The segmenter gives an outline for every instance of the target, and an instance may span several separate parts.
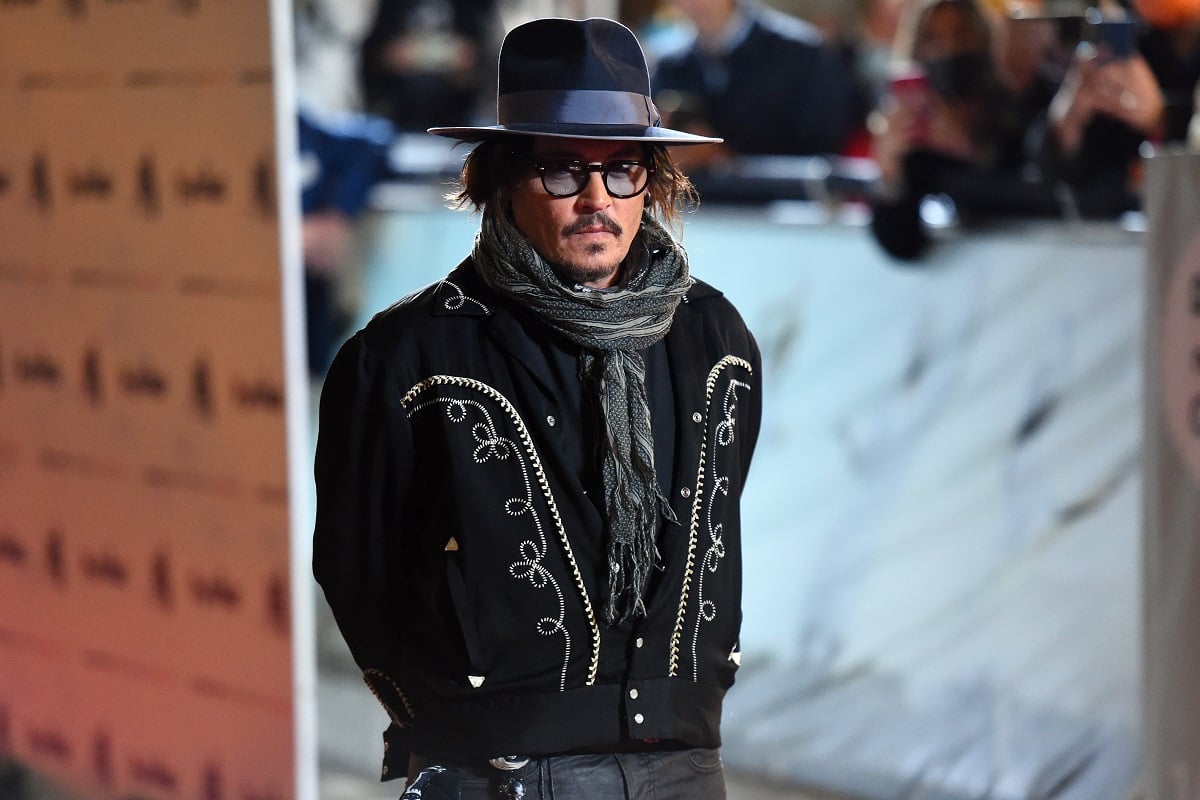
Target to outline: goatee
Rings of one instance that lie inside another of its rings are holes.
[[[549,264],[563,282],[563,283],[571,286],[602,282],[606,282],[614,276],[621,268],[621,262],[613,264],[579,264],[575,263],[559,264]],[[602,250],[603,246],[597,246],[596,251]]]
[[[573,263],[562,263],[550,265],[563,282],[572,285],[578,285],[608,281],[616,275],[621,266],[621,260],[614,263],[589,264]],[[606,214],[600,212],[580,218],[562,230],[564,237],[599,227],[619,238],[623,232],[622,226]],[[586,255],[597,255],[603,253],[606,248],[604,244],[598,243],[586,247]]]

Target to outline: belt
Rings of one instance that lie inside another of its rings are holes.
[[[494,777],[498,774],[519,770],[530,764],[530,759],[526,757],[513,755],[490,759],[485,762],[458,763],[440,761],[434,762],[420,755],[412,754],[409,759],[408,778],[411,783],[420,772],[435,763],[440,766],[445,766],[476,777]]]
[[[401,796],[401,800],[419,800],[427,789],[445,782],[446,795],[457,796],[459,782],[464,777],[482,778],[493,784],[503,797],[518,800],[526,794],[524,779],[533,773],[530,759],[519,756],[509,756],[491,759],[486,764],[464,765],[424,765],[425,759],[414,755],[410,757],[409,778],[405,793]]]

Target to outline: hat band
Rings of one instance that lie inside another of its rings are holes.
[[[638,93],[603,90],[539,90],[507,93],[499,96],[497,102],[498,123],[502,125],[542,124],[627,125],[654,127],[660,123],[660,116],[650,97]]]

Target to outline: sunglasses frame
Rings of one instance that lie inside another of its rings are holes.
[[[636,159],[616,159],[606,162],[586,162],[576,159],[561,159],[548,161],[544,163],[532,159],[528,159],[540,178],[544,190],[550,195],[557,198],[567,198],[579,195],[586,189],[592,173],[600,172],[602,179],[602,183],[607,193],[614,198],[623,199],[633,198],[645,192],[649,185],[650,178],[656,170],[653,164]],[[626,194],[614,192],[609,185],[609,169],[618,165],[623,166],[632,165],[642,167],[647,175],[644,184],[634,192]],[[553,191],[548,185],[546,174],[551,166],[560,164],[579,165],[581,170],[579,174],[585,178],[574,191],[564,194]]]

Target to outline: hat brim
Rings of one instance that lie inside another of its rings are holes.
[[[451,127],[436,127],[427,129],[428,133],[467,142],[479,142],[499,136],[513,135],[522,136],[539,136],[568,139],[626,141],[675,146],[713,144],[724,142],[722,138],[708,137],[660,127],[555,123],[545,125],[531,124]]]

